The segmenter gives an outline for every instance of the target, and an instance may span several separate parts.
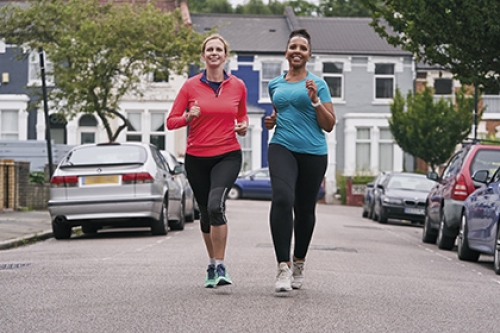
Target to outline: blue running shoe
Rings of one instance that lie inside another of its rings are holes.
[[[215,267],[215,265],[211,264],[208,267],[207,272],[207,276],[205,282],[205,288],[215,288],[217,284],[217,273]]]
[[[226,270],[226,268],[224,265],[220,264],[217,267],[216,271],[217,275],[216,281],[218,286],[233,284]]]

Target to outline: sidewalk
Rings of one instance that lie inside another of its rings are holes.
[[[48,210],[32,211],[21,211],[5,210],[0,212],[0,250],[7,249],[21,245],[28,242],[45,239],[52,237],[52,233],[50,217]]]

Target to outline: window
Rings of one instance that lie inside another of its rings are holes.
[[[264,62],[263,64],[262,62],[261,81],[261,95],[260,93],[261,98],[269,98],[268,87],[269,82],[274,78],[280,75],[281,73],[281,62]]]
[[[371,137],[370,128],[357,128],[356,131],[356,171],[370,171],[371,147],[371,143],[370,139]]]
[[[142,142],[142,113],[140,112],[127,112],[127,117],[131,125],[127,126],[127,130],[126,141]]]
[[[61,115],[56,113],[53,113],[49,115],[50,128],[50,134],[51,140],[52,140],[57,144],[67,144],[67,132],[66,128],[67,122],[65,118]]]
[[[150,143],[156,146],[160,150],[165,150],[165,127],[166,113],[150,113]]]
[[[435,79],[434,82],[435,95],[452,95],[452,90],[453,84],[452,79],[448,79],[438,78],[440,79]]]
[[[168,71],[164,72],[157,70],[155,70],[153,74],[153,82],[155,82],[160,83],[158,82],[168,83],[169,81],[169,75]]]
[[[240,171],[245,171],[253,169],[252,168],[252,148],[251,144],[252,140],[252,129],[250,125],[247,130],[247,134],[246,135],[242,137],[238,135],[237,136],[239,142],[242,150],[242,170]]]
[[[394,95],[395,79],[394,72],[394,64],[375,64],[375,99],[392,99]]]
[[[94,143],[96,142],[97,122],[97,121],[94,116],[90,115],[91,114],[86,114],[81,117],[79,121],[80,133],[80,143],[83,144]]]
[[[29,57],[29,71],[28,76],[29,74],[28,83],[30,85],[37,85],[41,86],[42,84],[40,62],[40,56],[38,52],[32,51]],[[45,57],[44,59],[45,71],[45,77],[46,85],[54,86],[54,78],[52,74],[53,70],[53,66],[52,62]]]
[[[329,62],[327,63],[323,63],[323,77],[329,87],[331,97],[335,99],[343,99],[343,63],[337,63]]]
[[[379,167],[380,171],[393,171],[394,149],[392,134],[388,128],[380,128],[379,151]]]
[[[18,120],[19,111],[15,110],[0,110],[0,128],[1,132],[0,138],[3,140],[18,140],[19,138],[18,127],[19,129]]]

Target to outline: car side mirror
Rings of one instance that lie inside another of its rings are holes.
[[[181,165],[177,165],[174,167],[173,174],[176,175],[184,173],[184,167]]]
[[[438,174],[434,171],[431,171],[426,174],[426,176],[427,178],[434,181],[438,181],[439,179],[439,178]]]
[[[473,173],[472,180],[481,183],[487,183],[487,182],[489,175],[489,171],[487,170],[479,170]]]

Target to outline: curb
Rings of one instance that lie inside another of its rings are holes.
[[[3,241],[0,242],[0,250],[10,249],[13,248],[29,244],[36,242],[40,240],[45,240],[53,237],[53,233],[52,230],[47,230],[39,233],[36,233],[28,235],[23,237],[11,239]]]

